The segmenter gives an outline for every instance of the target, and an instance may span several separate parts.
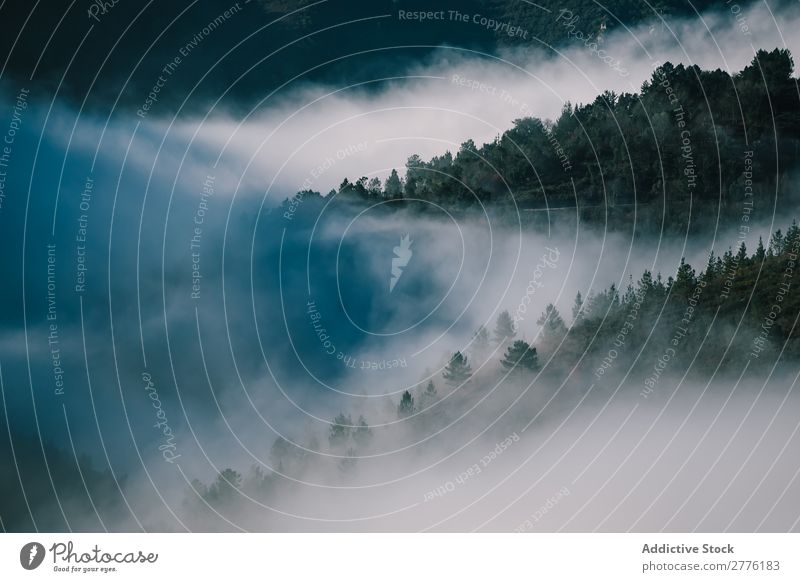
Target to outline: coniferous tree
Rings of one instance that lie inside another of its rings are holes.
[[[429,380],[424,393],[428,399],[435,399],[437,396],[437,391],[434,382],[431,380]]]
[[[397,199],[402,197],[403,189],[403,184],[396,170],[394,168],[388,178],[387,178],[384,189],[385,197],[389,199]]]
[[[537,320],[537,324],[543,328],[542,333],[542,341],[546,344],[550,344],[561,340],[566,332],[566,326],[556,307],[552,304],[547,304],[545,311]]]
[[[573,325],[577,324],[583,316],[583,299],[581,293],[578,291],[575,298],[574,304],[572,308],[572,321]]]
[[[499,344],[501,344],[512,339],[516,336],[516,332],[515,325],[508,311],[503,311],[498,316],[494,333],[495,337],[495,341]]]
[[[361,446],[367,446],[372,442],[373,433],[362,414],[359,418],[357,425],[353,433],[353,438],[356,443]]]
[[[340,413],[340,414],[336,416],[330,427],[329,440],[331,446],[339,446],[345,443],[350,436],[353,423],[349,414]]]
[[[527,342],[520,340],[516,340],[507,350],[501,364],[506,370],[513,370],[519,372],[532,372],[538,370],[539,366],[536,348],[531,346]]]
[[[764,260],[766,256],[766,253],[762,238],[763,237],[759,237],[758,244],[754,255],[754,259],[757,264],[761,264]]]
[[[414,399],[409,390],[407,390],[402,394],[400,403],[398,406],[398,417],[404,417],[413,414],[414,410]]]
[[[448,384],[455,385],[459,385],[468,380],[471,376],[471,369],[467,361],[467,357],[460,352],[456,351],[453,355],[449,363],[445,368],[443,372],[443,377]]]
[[[489,335],[488,331],[484,325],[481,325],[475,333],[473,337],[473,347],[478,351],[483,351],[489,347]]]

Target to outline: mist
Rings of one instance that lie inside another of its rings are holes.
[[[722,370],[687,359],[670,367],[653,393],[642,396],[643,382],[674,332],[666,323],[628,350],[600,380],[593,372],[610,345],[597,345],[576,363],[558,362],[561,345],[548,345],[539,319],[552,303],[571,331],[576,293],[586,298],[636,283],[645,271],[674,278],[683,259],[701,272],[711,251],[719,254],[738,244],[736,225],[720,224],[714,232],[682,237],[610,230],[550,211],[531,229],[522,214],[455,216],[420,202],[396,209],[390,200],[363,209],[329,197],[282,205],[300,189],[326,193],[347,178],[385,177],[415,152],[425,158],[458,149],[465,140],[489,142],[523,116],[557,119],[566,103],[589,103],[602,91],[635,92],[665,60],[734,72],[750,63],[757,47],[783,47],[800,54],[796,5],[772,15],[765,3],[743,9],[748,34],[730,12],[712,12],[690,20],[666,19],[609,35],[604,44],[625,72],[607,66],[578,42],[487,55],[450,46],[370,84],[302,84],[271,94],[244,116],[221,105],[169,118],[114,111],[109,117],[34,95],[24,112],[2,209],[5,265],[1,383],[8,442],[54,443],[71,458],[79,452],[110,476],[115,511],[84,515],[68,493],[56,505],[25,510],[16,526],[28,529],[214,531],[795,531],[798,464],[796,372],[777,344],[768,363]],[[516,338],[538,347],[540,369],[526,378],[502,367],[507,341],[477,347],[474,334],[484,325],[491,336],[502,311],[514,316]],[[748,344],[753,328],[713,324],[695,329],[709,343]],[[474,374],[468,382],[448,382],[442,377],[455,351],[466,354]],[[788,215],[753,223],[748,245],[769,237]],[[342,412],[350,418],[345,437],[332,438],[332,422]],[[406,390],[415,398],[412,409],[399,410]],[[55,277],[50,280],[48,244],[54,247]],[[67,388],[54,384],[59,368]]]

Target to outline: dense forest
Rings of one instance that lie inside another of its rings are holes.
[[[644,232],[712,228],[718,219],[738,219],[744,209],[755,218],[772,216],[775,207],[795,201],[796,192],[787,185],[800,153],[800,102],[792,57],[787,50],[758,51],[750,65],[736,75],[667,63],[658,66],[638,94],[604,92],[588,105],[566,105],[557,121],[523,118],[492,142],[478,146],[470,139],[454,154],[450,151],[426,161],[414,154],[407,160],[404,178],[394,171],[383,186],[378,178],[345,179],[335,194],[339,200],[362,203],[391,199],[402,205],[412,199],[434,202],[457,214],[465,212],[517,213],[521,209],[524,221],[535,218],[544,209],[580,208],[580,219],[628,229],[634,224]],[[295,196],[306,201],[320,197],[318,192],[304,191]]]
[[[300,447],[280,437],[263,451],[271,469],[254,466],[244,473],[227,467],[209,484],[195,478],[187,488],[181,513],[186,525],[198,530],[226,528],[217,515],[237,511],[244,494],[267,504],[277,495],[292,495],[293,481],[312,471],[323,471],[327,479],[347,482],[358,468],[359,456],[371,453],[377,429],[370,425],[400,419],[419,435],[432,433],[450,422],[485,393],[486,388],[500,381],[520,385],[556,385],[570,376],[582,385],[595,384],[602,390],[613,390],[624,376],[635,397],[654,397],[667,378],[684,375],[705,381],[711,376],[734,378],[747,371],[771,369],[778,362],[797,362],[800,357],[800,334],[796,325],[800,307],[798,256],[800,252],[800,226],[794,221],[785,233],[778,229],[766,243],[760,240],[752,253],[743,244],[716,257],[712,252],[701,271],[682,261],[675,273],[665,277],[645,271],[637,281],[631,280],[624,290],[611,287],[585,297],[578,292],[570,315],[562,315],[554,305],[547,305],[537,322],[539,332],[530,340],[521,339],[510,311],[501,312],[491,329],[481,326],[462,350],[448,356],[441,372],[404,391],[382,418],[367,418],[359,411],[343,411],[331,420],[327,434],[308,434]],[[14,434],[14,443],[25,443],[24,448],[1,446],[0,467],[9,478],[3,481],[3,527],[10,530],[102,527],[99,516],[123,516],[127,477],[95,470],[87,457],[73,458],[71,451],[47,443],[43,448],[10,426],[0,426],[0,440]],[[26,484],[24,495],[19,486],[20,480]],[[53,486],[61,501],[52,496]]]
[[[800,357],[800,333],[796,327],[800,306],[798,256],[800,252],[800,228],[795,220],[784,234],[778,229],[766,244],[760,240],[751,254],[744,243],[718,257],[711,253],[704,268],[699,272],[683,260],[674,275],[645,273],[622,290],[613,285],[599,293],[576,297],[570,317],[562,316],[554,305],[548,305],[537,321],[540,332],[529,342],[519,338],[514,319],[507,310],[500,313],[492,330],[480,327],[464,350],[453,353],[437,377],[428,379],[402,393],[389,417],[374,420],[382,426],[395,418],[402,419],[420,434],[431,434],[445,426],[497,382],[556,385],[571,376],[583,380],[582,387],[594,383],[607,393],[624,380],[639,398],[654,397],[663,382],[683,376],[706,382],[713,376],[735,378],[747,371],[771,369],[782,362],[797,362]],[[327,466],[328,477],[346,482],[359,465],[358,457],[370,453],[375,430],[361,413],[341,412],[331,422],[327,435],[308,435],[300,447],[278,437],[267,452],[272,471],[255,466],[244,474],[228,467],[209,485],[196,479],[186,493],[185,507],[200,526],[217,511],[233,510],[244,494],[268,503],[277,494],[291,494],[294,480]],[[335,458],[320,456],[311,451],[320,451]]]

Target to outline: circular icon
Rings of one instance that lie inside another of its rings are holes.
[[[30,542],[23,546],[20,552],[20,562],[23,568],[27,570],[33,570],[40,566],[44,559],[46,551],[43,545],[37,542]]]

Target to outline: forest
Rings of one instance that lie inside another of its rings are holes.
[[[745,206],[755,219],[771,216],[778,203],[789,206],[798,194],[788,186],[800,152],[800,103],[792,55],[785,49],[759,50],[748,67],[733,76],[721,70],[704,71],[695,66],[659,64],[637,94],[604,92],[591,103],[580,105],[566,104],[556,121],[528,117],[515,120],[512,128],[480,147],[471,140],[464,142],[457,153],[447,152],[426,161],[414,154],[407,159],[403,176],[394,170],[383,185],[378,178],[345,179],[334,193],[338,201],[367,205],[382,200],[396,201],[398,207],[409,207],[413,200],[433,202],[458,215],[486,213],[528,223],[545,214],[551,219],[556,210],[577,208],[583,221],[623,229],[634,227],[645,233],[703,231],[722,221],[736,220]],[[294,197],[306,201],[323,198],[315,191],[302,191]]]
[[[686,378],[706,382],[712,376],[734,379],[747,372],[770,370],[783,363],[796,363],[800,357],[800,334],[797,328],[800,306],[798,256],[800,252],[800,227],[794,220],[785,233],[778,229],[765,244],[760,238],[754,251],[749,253],[744,242],[720,256],[710,253],[706,266],[698,271],[683,260],[674,275],[664,276],[646,271],[622,290],[613,285],[601,292],[584,296],[578,292],[569,317],[549,303],[537,321],[539,332],[530,343],[517,337],[516,325],[508,310],[500,313],[492,330],[481,325],[465,349],[452,354],[440,374],[404,391],[395,403],[396,419],[403,419],[420,435],[431,434],[445,426],[491,386],[504,381],[524,387],[543,383],[555,385],[569,377],[584,379],[608,393],[625,382],[643,398],[654,396],[673,365],[672,375],[686,373]],[[359,457],[370,454],[375,430],[383,430],[387,418],[379,419],[381,428],[374,428],[361,413],[342,412],[331,420],[327,435],[309,435],[301,445],[278,437],[269,448],[270,471],[255,465],[245,473],[227,467],[209,484],[194,479],[186,494],[186,509],[201,522],[218,510],[225,511],[234,508],[244,493],[267,503],[274,495],[291,493],[293,481],[325,466],[333,466],[334,481],[346,483],[357,470]],[[318,451],[338,458],[319,457]]]

